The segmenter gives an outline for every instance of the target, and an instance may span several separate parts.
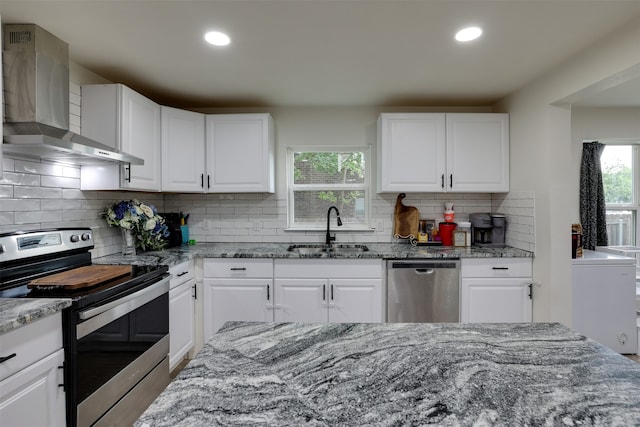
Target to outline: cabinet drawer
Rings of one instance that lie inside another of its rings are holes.
[[[274,274],[275,278],[375,278],[382,278],[382,261],[378,259],[366,259],[355,260],[343,259],[315,260],[293,259],[277,259],[274,265]]]
[[[0,335],[0,357],[6,357],[15,353],[15,356],[0,364],[0,381],[31,365],[49,355],[62,348],[62,322],[60,313],[56,313],[29,324],[10,331],[4,334]]]
[[[461,277],[532,277],[532,263],[530,258],[481,258],[467,259],[465,258],[461,260]]]
[[[170,283],[170,288],[172,289],[194,278],[194,272],[193,261],[189,260],[173,266],[169,268],[169,273],[173,275]]]
[[[270,259],[210,259],[204,259],[203,266],[203,273],[204,277],[221,278],[272,278],[273,274],[273,261]]]

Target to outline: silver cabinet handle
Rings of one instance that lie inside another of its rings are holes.
[[[234,267],[229,269],[232,271],[246,271],[246,267]]]

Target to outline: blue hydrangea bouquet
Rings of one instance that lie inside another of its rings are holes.
[[[126,231],[130,232],[135,238],[135,247],[143,251],[150,250],[159,250],[165,248],[167,243],[166,240],[169,234],[168,229],[162,216],[158,215],[156,208],[152,205],[133,199],[134,200],[121,201],[105,209],[101,214],[109,225],[119,227],[123,232],[123,238]]]

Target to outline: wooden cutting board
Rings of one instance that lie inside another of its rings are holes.
[[[406,197],[406,193],[400,193],[397,198],[394,215],[394,238],[403,238],[416,239],[418,235],[419,215],[419,210],[415,207],[403,205],[402,200]]]
[[[74,269],[33,280],[28,286],[30,288],[43,288],[60,287],[70,290],[94,286],[106,281],[112,280],[127,275],[131,273],[131,265],[91,265],[89,266],[79,267]]]

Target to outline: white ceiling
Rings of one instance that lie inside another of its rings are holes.
[[[3,23],[35,23],[69,43],[71,60],[111,81],[124,83],[162,104],[179,107],[346,106],[418,106],[491,105],[640,15],[640,0],[226,0],[72,0],[2,0],[0,12]],[[640,83],[634,83],[633,92],[626,86],[584,101],[580,105],[640,106]],[[462,46],[452,39],[456,29],[472,24],[485,28],[483,38]],[[232,44],[224,49],[206,46],[201,35],[209,29],[222,29],[232,37]]]

